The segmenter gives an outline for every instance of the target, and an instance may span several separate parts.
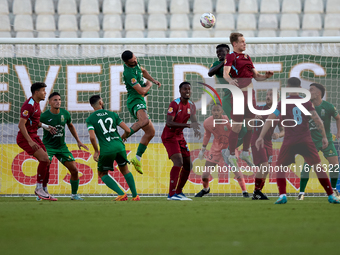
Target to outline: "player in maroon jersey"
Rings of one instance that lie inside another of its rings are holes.
[[[179,86],[179,91],[181,96],[170,103],[168,110],[166,123],[161,138],[169,157],[173,161],[173,166],[170,173],[170,182],[168,200],[192,200],[183,194],[182,190],[189,176],[192,166],[189,148],[184,138],[183,131],[184,128],[193,128],[194,130],[195,137],[201,137],[199,130],[200,125],[197,121],[195,104],[189,100],[191,93],[191,83],[184,81]],[[186,124],[189,119],[191,120],[191,124]]]
[[[235,155],[235,149],[237,148],[238,136],[241,130],[244,120],[248,130],[243,139],[243,149],[240,155],[241,159],[247,162],[248,165],[253,165],[249,150],[252,133],[252,128],[248,124],[249,120],[256,116],[249,110],[247,103],[247,92],[248,88],[253,88],[252,79],[253,78],[257,81],[263,81],[269,78],[273,75],[273,71],[268,71],[263,75],[258,73],[258,72],[254,67],[253,63],[249,55],[241,53],[246,50],[246,44],[245,39],[241,33],[231,33],[230,38],[230,42],[233,47],[233,52],[227,55],[225,61],[223,75],[224,79],[231,85],[237,86],[242,90],[244,98],[244,115],[234,115],[232,110],[231,117],[233,121],[232,126],[232,130],[229,137],[229,150],[226,151],[228,155],[229,162],[235,167],[237,167],[237,158]],[[252,95],[253,106],[256,106],[254,89]],[[231,100],[233,102],[233,96]],[[230,78],[229,72],[231,76]]]
[[[280,124],[280,122],[275,122],[273,126],[269,130],[266,134],[264,138],[264,147],[257,150],[255,143],[261,133],[262,127],[255,127],[252,135],[251,142],[251,146],[253,158],[255,166],[258,166],[257,171],[255,175],[255,188],[253,194],[252,200],[268,200],[267,196],[262,193],[262,189],[265,183],[266,177],[269,174],[268,167],[272,162],[272,154],[273,156],[272,147],[272,139],[277,139],[284,136],[284,128]],[[259,110],[269,110],[272,106],[273,100],[273,90],[269,89],[266,95],[266,104],[259,106],[254,107]],[[255,116],[260,120],[251,125],[259,125],[264,123],[268,117],[268,115],[259,115]],[[276,125],[279,127],[280,133],[274,133]]]
[[[38,82],[31,85],[31,89],[32,95],[29,99],[25,101],[21,108],[20,118],[18,128],[19,126],[19,131],[17,137],[17,144],[30,155],[33,155],[39,162],[37,170],[37,185],[35,190],[35,194],[40,198],[45,200],[49,200],[56,201],[57,199],[53,197],[48,193],[47,189],[47,185],[49,178],[49,167],[50,163],[49,158],[44,145],[41,140],[37,134],[38,127],[42,127],[47,130],[49,130],[53,134],[57,133],[54,127],[43,124],[40,121],[41,110],[40,107],[39,102],[45,99],[46,93],[45,88],[47,84]]]
[[[280,195],[279,199],[274,204],[283,204],[287,203],[286,190],[286,183],[285,172],[290,164],[295,163],[295,154],[300,154],[308,165],[312,166],[316,173],[321,184],[327,193],[329,202],[339,204],[340,202],[338,198],[334,196],[330,181],[325,171],[322,167],[320,158],[317,150],[312,140],[308,122],[310,117],[301,112],[299,108],[292,104],[286,104],[286,115],[281,115],[281,119],[285,120],[285,129],[284,140],[278,156],[276,167],[277,173],[277,183]],[[311,114],[311,117],[322,136],[323,149],[328,146],[328,142],[322,120],[319,117],[311,102],[309,101],[302,104]],[[259,137],[256,142],[256,148],[259,149],[264,147],[264,137],[272,125],[272,121],[267,121],[263,127]],[[297,77],[288,78],[287,87],[301,87],[301,82]],[[276,111],[269,115],[267,119],[276,119],[281,113],[281,102],[279,102]],[[301,98],[298,93],[289,93],[289,99],[297,99]]]

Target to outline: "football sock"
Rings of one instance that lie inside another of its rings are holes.
[[[203,181],[202,179],[203,187],[207,189],[209,188],[209,179],[208,178],[205,178]]]
[[[281,195],[286,194],[286,182],[285,173],[280,171],[278,172],[277,173],[277,184],[280,196]]]
[[[285,195],[286,197],[286,194],[282,194],[278,197],[283,198]]]
[[[139,143],[139,147],[138,145],[136,156],[142,157],[142,156],[147,148],[147,146],[143,144]]]
[[[37,170],[37,182],[39,183],[43,183],[50,163],[48,162],[40,161]]]
[[[50,174],[49,170],[49,166],[48,166],[45,176],[45,177],[43,181],[43,187],[47,187],[47,185],[49,181],[49,176]]]
[[[261,190],[261,187],[263,180],[262,178],[255,178],[255,190]]]
[[[329,174],[331,182],[331,185],[333,189],[336,188],[336,187],[338,180],[339,173],[338,166],[334,166],[330,169],[329,170]]]
[[[320,184],[322,185],[326,192],[328,196],[332,194],[333,194],[333,190],[331,186],[331,184],[326,172],[325,173],[323,168],[322,167],[321,171],[316,171],[316,173],[318,177]]]
[[[77,194],[78,189],[79,185],[79,179],[77,180],[70,180],[72,194]]]
[[[262,190],[265,184],[266,180],[266,178],[264,178],[263,177],[262,182],[260,186],[260,190]]]
[[[173,166],[170,172],[170,179],[169,192],[169,196],[173,196],[175,193],[178,180],[181,169],[181,167],[177,166]]]
[[[101,178],[102,180],[106,185],[108,187],[114,191],[120,196],[125,194],[124,191],[122,191],[115,181],[110,177],[107,175],[105,175]]]
[[[38,189],[43,188],[42,183],[37,183],[36,188]]]
[[[124,176],[125,179],[131,191],[133,197],[136,197],[137,195],[137,194],[134,178],[131,172],[125,175]]]
[[[235,150],[237,145],[238,139],[238,133],[235,132],[231,130],[230,134],[229,135],[229,145],[230,155],[235,155]]]
[[[252,130],[248,130],[243,139],[243,151],[248,151],[250,146],[251,138],[252,134]]]
[[[246,191],[246,186],[243,175],[241,172],[235,172],[234,175],[235,173],[235,178],[237,178],[237,180],[242,190],[242,191]]]
[[[183,188],[185,185],[187,181],[190,174],[190,171],[186,170],[183,168],[182,168],[179,179],[178,184],[176,189],[176,193],[178,194],[182,193]]]
[[[305,189],[307,184],[309,180],[309,178],[301,178],[300,181],[300,192],[305,192]]]
[[[203,190],[207,192],[207,190],[208,192],[210,188],[209,187],[207,188],[203,188]]]

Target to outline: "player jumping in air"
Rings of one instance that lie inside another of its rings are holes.
[[[71,189],[72,197],[71,195],[71,200],[84,200],[77,193],[79,185],[79,181],[78,170],[76,165],[75,160],[72,154],[69,150],[65,142],[65,125],[67,125],[71,133],[76,140],[78,145],[79,149],[83,148],[88,150],[88,147],[83,144],[80,140],[78,136],[77,132],[74,126],[71,121],[71,117],[70,113],[66,110],[61,108],[61,95],[57,92],[53,92],[49,97],[49,105],[51,106],[50,110],[46,110],[43,114],[41,114],[40,120],[42,123],[50,125],[56,128],[56,133],[52,134],[46,130],[44,130],[43,142],[46,148],[49,158],[51,163],[54,155],[69,171],[71,175],[70,179]]]
[[[119,117],[116,113],[104,109],[104,103],[102,99],[98,94],[90,97],[90,103],[95,111],[88,117],[86,121],[91,143],[94,149],[94,153],[93,157],[96,162],[98,162],[98,174],[101,179],[107,186],[118,194],[116,201],[124,201],[128,200],[127,195],[108,174],[108,171],[114,171],[114,161],[117,162],[119,170],[123,175],[131,191],[133,197],[132,201],[139,201],[140,199],[137,193],[134,179],[132,174],[128,169],[127,163],[129,163],[124,144],[121,137],[117,131],[117,126],[119,126],[125,131],[125,135],[129,136],[131,130]],[[96,137],[98,138],[100,149],[99,153]]]
[[[272,162],[272,157],[273,153],[272,149],[272,139],[276,139],[280,138],[284,136],[284,128],[280,124],[280,122],[275,122],[273,126],[271,126],[269,130],[266,134],[264,138],[264,147],[257,150],[255,143],[261,133],[262,127],[255,127],[252,135],[251,142],[251,146],[254,164],[259,167],[255,175],[255,188],[253,194],[252,200],[268,200],[267,196],[262,193],[262,189],[264,186],[266,178],[269,172],[268,167]],[[261,110],[266,110],[271,109],[272,105],[273,94],[271,89],[267,91],[266,98],[266,104],[264,105],[255,107],[256,109]],[[258,115],[257,118],[264,122],[257,121],[252,124],[256,126],[265,122],[269,115]],[[274,133],[276,125],[279,127],[280,133]]]
[[[315,123],[311,119],[309,122],[309,128],[311,132],[312,139],[318,151],[322,150],[324,157],[329,161],[329,173],[332,187],[335,195],[339,197],[339,193],[336,188],[339,172],[339,167],[338,154],[335,148],[330,130],[332,116],[336,121],[337,129],[337,133],[336,138],[339,139],[340,137],[340,116],[336,108],[330,103],[321,99],[325,96],[325,89],[323,85],[315,83],[310,84],[311,101],[316,111],[319,116],[323,122],[326,134],[328,141],[328,147],[324,149],[322,147],[322,137],[320,133],[317,129]],[[305,190],[309,177],[310,165],[305,164],[302,169],[300,183],[300,192],[297,199],[302,201],[304,198],[304,194]]]
[[[155,134],[155,130],[153,125],[148,115],[146,108],[146,103],[144,99],[151,87],[153,81],[159,88],[161,85],[161,83],[151,77],[147,70],[141,67],[136,57],[132,52],[127,50],[123,52],[121,57],[125,64],[124,65],[123,79],[128,93],[127,104],[130,114],[138,121],[132,125],[130,136],[141,128],[145,133],[141,139],[138,147],[137,152],[135,157],[131,159],[131,162],[139,173],[143,174],[141,162],[141,158],[143,154],[147,148],[147,146]],[[123,135],[123,139],[128,138]],[[144,78],[148,79],[144,82]]]
[[[49,171],[50,161],[44,145],[41,140],[37,134],[38,127],[42,127],[47,130],[54,134],[56,133],[56,129],[54,127],[41,123],[40,120],[41,111],[40,107],[39,102],[44,100],[46,95],[45,87],[47,87],[45,83],[38,82],[31,85],[31,90],[32,96],[27,100],[24,103],[21,108],[20,118],[18,128],[19,126],[19,131],[17,137],[17,145],[25,151],[30,155],[34,156],[39,162],[37,170],[37,183],[35,193],[40,199],[56,201],[57,199],[50,195],[47,190],[47,186],[49,178]]]
[[[232,130],[229,137],[229,151],[226,151],[229,161],[233,166],[237,167],[237,158],[235,155],[235,151],[238,141],[239,134],[244,124],[244,120],[247,127],[247,132],[243,139],[243,149],[240,155],[240,158],[249,164],[252,164],[252,160],[249,151],[252,133],[252,129],[248,124],[249,120],[255,117],[255,116],[248,108],[247,92],[248,88],[253,88],[252,77],[257,81],[263,81],[269,78],[273,75],[273,71],[267,71],[265,75],[259,74],[257,70],[255,69],[252,61],[249,55],[241,53],[246,50],[246,44],[245,39],[241,33],[231,33],[230,38],[230,42],[233,47],[233,52],[227,55],[224,66],[223,76],[226,81],[231,85],[237,86],[242,90],[244,98],[244,115],[235,115],[231,112],[232,126]],[[253,106],[256,106],[255,93],[253,89],[252,98]],[[233,102],[233,97],[231,101]]]
[[[321,161],[310,134],[308,121],[310,117],[301,112],[301,110],[293,104],[286,104],[286,115],[281,115],[281,119],[285,121],[286,126],[283,143],[279,153],[276,165],[277,167],[277,183],[280,196],[274,204],[283,204],[287,203],[286,188],[286,181],[285,172],[290,164],[295,163],[295,154],[300,154],[308,164],[312,166],[316,173],[321,184],[327,193],[329,202],[339,204],[340,202],[338,198],[334,196],[330,181],[328,178],[327,174],[321,165]],[[302,104],[310,113],[317,129],[320,133],[322,137],[322,148],[325,149],[328,145],[328,141],[322,121],[315,110],[311,102],[309,101]],[[255,145],[258,150],[264,147],[264,137],[272,125],[272,121],[267,121],[264,125]],[[287,87],[301,87],[301,82],[297,77],[288,78]],[[281,113],[281,101],[280,101],[275,112],[269,115],[267,119],[276,119]],[[298,93],[289,93],[289,99],[299,99],[301,98]]]
[[[194,130],[195,137],[201,137],[201,133],[198,131],[200,126],[196,118],[196,108],[193,102],[189,100],[191,93],[191,83],[184,81],[179,86],[179,91],[181,96],[170,103],[168,110],[166,123],[161,138],[169,157],[173,161],[173,166],[170,173],[170,180],[168,200],[192,200],[184,195],[182,190],[188,179],[192,166],[189,148],[184,138],[183,131],[184,128],[193,128]],[[187,124],[188,119],[192,120],[190,124]]]
[[[231,129],[229,122],[229,118],[225,115],[223,115],[223,110],[221,104],[217,104],[212,106],[212,116],[208,117],[203,123],[205,131],[204,135],[202,148],[199,154],[199,159],[202,160],[204,159],[204,154],[212,133],[214,137],[213,143],[210,150],[208,155],[206,158],[205,169],[208,170],[211,168],[216,166],[222,159],[222,150],[228,148],[228,139]],[[210,192],[209,179],[210,171],[204,171],[202,175],[203,189],[194,197],[202,197]],[[243,197],[248,198],[250,197],[246,189],[246,186],[243,175],[240,171],[235,171],[234,173],[238,181],[242,191]],[[214,119],[224,119],[228,122],[225,124],[219,124],[214,126]]]

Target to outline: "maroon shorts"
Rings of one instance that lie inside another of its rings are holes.
[[[27,140],[25,139],[21,133],[19,133],[17,137],[17,142],[18,146],[28,153],[29,155],[33,155],[36,151],[32,149],[32,148],[29,144]],[[46,149],[43,143],[40,138],[37,134],[29,134],[32,140],[40,147],[45,151],[46,151]]]
[[[190,157],[190,152],[187,144],[184,138],[179,140],[176,140],[176,138],[174,139],[166,139],[162,140],[163,144],[165,147],[167,151],[169,159],[172,155],[173,155],[177,153],[181,153],[183,158],[188,157]]]
[[[241,91],[243,92],[244,100],[244,115],[233,115],[233,110],[232,108],[231,115],[231,119],[235,122],[242,122],[244,119],[249,118],[253,118],[256,116],[249,110],[248,103],[248,92],[246,91]],[[255,92],[253,89],[252,98],[252,102],[254,109],[256,106]],[[231,103],[233,109],[233,97],[231,97]],[[237,102],[236,104],[238,104]]]
[[[293,163],[295,163],[295,155],[299,154],[300,155],[304,158],[305,162],[310,165],[314,165],[317,164],[321,162],[318,152],[313,141],[307,141],[309,142],[305,142],[296,144],[292,144],[286,145],[283,143],[279,153],[278,158],[276,165],[277,166],[288,166]]]
[[[272,156],[273,152],[272,151],[272,147],[264,145],[264,147],[257,150],[256,146],[251,146],[253,158],[253,161],[256,166],[259,166],[260,164],[265,162],[272,163]]]

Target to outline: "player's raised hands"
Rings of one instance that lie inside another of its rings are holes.
[[[274,73],[272,72],[274,71],[266,71],[265,75],[267,79],[268,78],[272,77]]]
[[[98,151],[94,153],[93,157],[96,162],[98,162],[99,158],[99,152]]]
[[[81,142],[79,141],[77,144],[79,149],[81,150],[81,148],[84,148],[85,150],[89,150],[89,148]]]
[[[264,139],[262,138],[258,138],[256,141],[255,145],[257,149],[258,151],[259,149],[264,147]]]

